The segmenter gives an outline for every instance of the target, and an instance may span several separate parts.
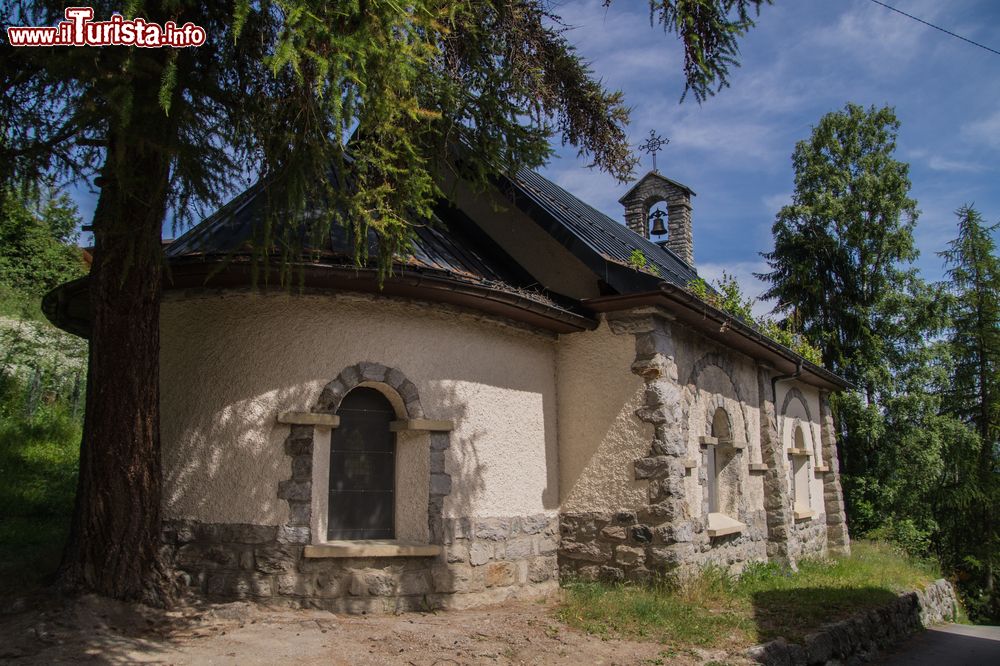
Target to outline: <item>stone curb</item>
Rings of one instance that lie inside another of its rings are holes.
[[[958,610],[954,589],[945,579],[939,579],[925,589],[899,595],[896,600],[880,608],[865,612],[848,619],[823,626],[819,631],[805,637],[803,644],[790,643],[781,638],[750,648],[745,655],[752,661],[769,666],[790,666],[837,665],[847,663],[863,663],[873,660],[880,651],[933,624],[953,621]]]

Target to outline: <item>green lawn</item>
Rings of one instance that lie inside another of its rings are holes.
[[[80,426],[58,406],[42,406],[32,419],[24,418],[19,411],[20,405],[4,404],[0,413],[0,595],[16,591],[23,593],[47,582],[57,566],[67,532],[75,490],[80,433]]]
[[[802,561],[795,573],[770,564],[753,564],[738,578],[717,569],[706,570],[700,577],[680,586],[655,585],[651,586],[613,585],[580,582],[567,584],[565,599],[559,613],[563,622],[599,636],[648,639],[668,644],[728,648],[743,647],[782,636],[795,642],[824,623],[840,620],[862,610],[884,605],[901,592],[916,589],[941,576],[936,566],[908,558],[892,545],[858,540],[852,547],[852,556],[827,560]]]

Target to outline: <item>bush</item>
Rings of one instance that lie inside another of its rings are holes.
[[[76,490],[79,449],[82,432],[80,419],[64,401],[40,402],[32,415],[26,416],[28,389],[18,380],[9,376],[0,380],[0,592],[22,591],[41,582],[55,570],[68,530]]]

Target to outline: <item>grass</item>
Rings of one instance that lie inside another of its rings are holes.
[[[941,572],[930,563],[914,560],[889,544],[857,541],[849,557],[799,562],[798,573],[770,564],[752,564],[737,578],[718,568],[705,569],[700,576],[678,587],[660,583],[642,586],[579,582],[567,584],[565,600],[559,612],[563,622],[604,638],[632,638],[653,640],[667,644],[722,648],[743,647],[782,636],[794,642],[823,625],[887,603],[899,593],[919,588],[939,577]]]
[[[45,583],[56,569],[68,529],[75,490],[79,445],[81,433],[79,423],[67,414],[62,405],[42,405],[31,419],[22,416],[16,400],[0,404],[0,595],[16,592],[23,593]]]

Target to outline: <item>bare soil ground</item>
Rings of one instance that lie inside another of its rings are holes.
[[[700,664],[708,662],[746,663],[721,651],[687,649],[646,642],[603,639],[573,630],[557,620],[553,603],[513,603],[473,610],[374,616],[339,615],[324,611],[271,608],[243,602],[212,605],[186,605],[167,612],[134,605],[122,604],[91,596],[73,599],[44,596],[32,599],[0,599],[0,664],[152,663],[163,664],[352,664],[412,664],[418,666],[470,664]]]

